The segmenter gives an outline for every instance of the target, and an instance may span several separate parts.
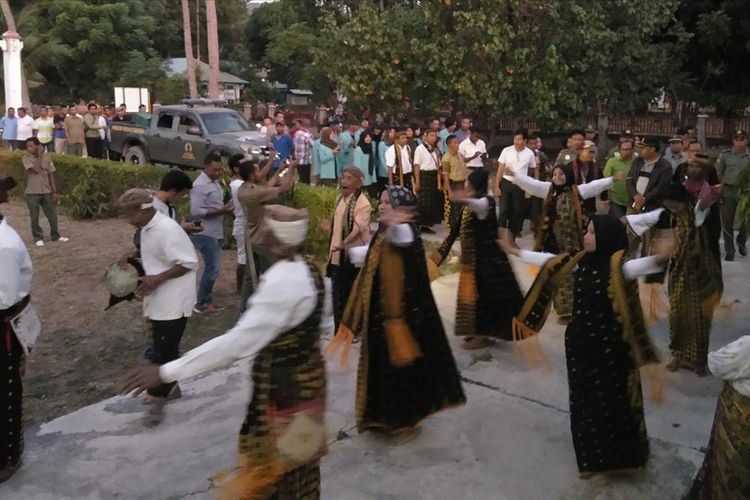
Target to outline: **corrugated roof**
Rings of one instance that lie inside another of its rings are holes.
[[[166,68],[166,72],[168,76],[181,75],[185,75],[187,71],[187,60],[184,58],[175,58],[167,59],[165,64]],[[200,82],[208,82],[208,78],[210,73],[210,66],[204,62],[196,60],[196,68],[198,71],[198,78]],[[220,71],[219,74],[219,83],[249,84],[249,82],[231,74]]]

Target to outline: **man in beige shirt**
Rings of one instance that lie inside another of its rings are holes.
[[[244,234],[247,260],[241,292],[241,312],[245,309],[249,298],[257,287],[258,276],[269,267],[262,246],[263,238],[261,222],[264,216],[264,205],[277,199],[280,195],[289,191],[292,187],[297,161],[291,162],[287,167],[280,167],[268,182],[262,184],[272,167],[275,159],[273,155],[261,169],[256,163],[249,161],[243,161],[240,165],[240,176],[245,181],[239,188],[237,192],[237,198],[244,211],[246,224]]]
[[[77,113],[76,106],[70,106],[66,117],[63,123],[63,127],[66,137],[66,154],[82,157],[83,153],[83,146],[85,142],[84,121]]]
[[[54,165],[47,155],[38,138],[32,137],[26,140],[27,152],[22,159],[22,163],[27,174],[27,183],[25,191],[25,198],[29,209],[33,239],[38,247],[44,246],[44,234],[39,222],[39,213],[40,207],[44,212],[50,226],[51,241],[68,241],[68,239],[59,235],[56,206],[58,197],[57,188],[54,176],[55,169]]]
[[[320,221],[321,229],[331,232],[327,273],[331,280],[332,290],[334,323],[337,330],[354,282],[358,273],[357,269],[350,261],[348,257],[348,248],[367,245],[370,239],[370,216],[372,209],[370,202],[362,191],[363,173],[358,167],[347,167],[343,169],[339,185],[340,193],[336,200],[334,213],[332,221]]]

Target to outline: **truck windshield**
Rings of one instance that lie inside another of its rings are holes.
[[[249,131],[250,127],[248,123],[239,113],[233,112],[217,112],[215,113],[209,113],[201,114],[201,117],[209,133],[214,134]]]

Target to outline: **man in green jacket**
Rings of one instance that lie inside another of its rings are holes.
[[[734,225],[739,198],[739,185],[741,173],[750,168],[750,152],[748,148],[748,133],[743,130],[736,130],[733,136],[733,148],[724,150],[720,155],[717,161],[716,167],[722,182],[722,202],[721,215],[726,261],[733,261],[735,252]],[[736,241],[739,253],[743,256],[747,255],[746,243],[747,235],[745,224],[741,222]]]
[[[101,127],[98,122],[99,109],[97,104],[91,101],[88,105],[88,111],[83,117],[87,155],[89,157],[98,159],[103,157],[103,142],[100,136],[100,129]]]

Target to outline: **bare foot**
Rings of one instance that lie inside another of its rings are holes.
[[[676,358],[673,358],[673,360],[665,366],[666,370],[672,372],[674,372],[678,370],[680,366],[680,360]]]
[[[462,346],[464,349],[471,350],[479,349],[487,347],[494,345],[494,340],[484,337],[472,337],[465,340]]]
[[[568,325],[570,322],[570,318],[568,317],[559,317],[557,321],[558,324],[563,325]]]

